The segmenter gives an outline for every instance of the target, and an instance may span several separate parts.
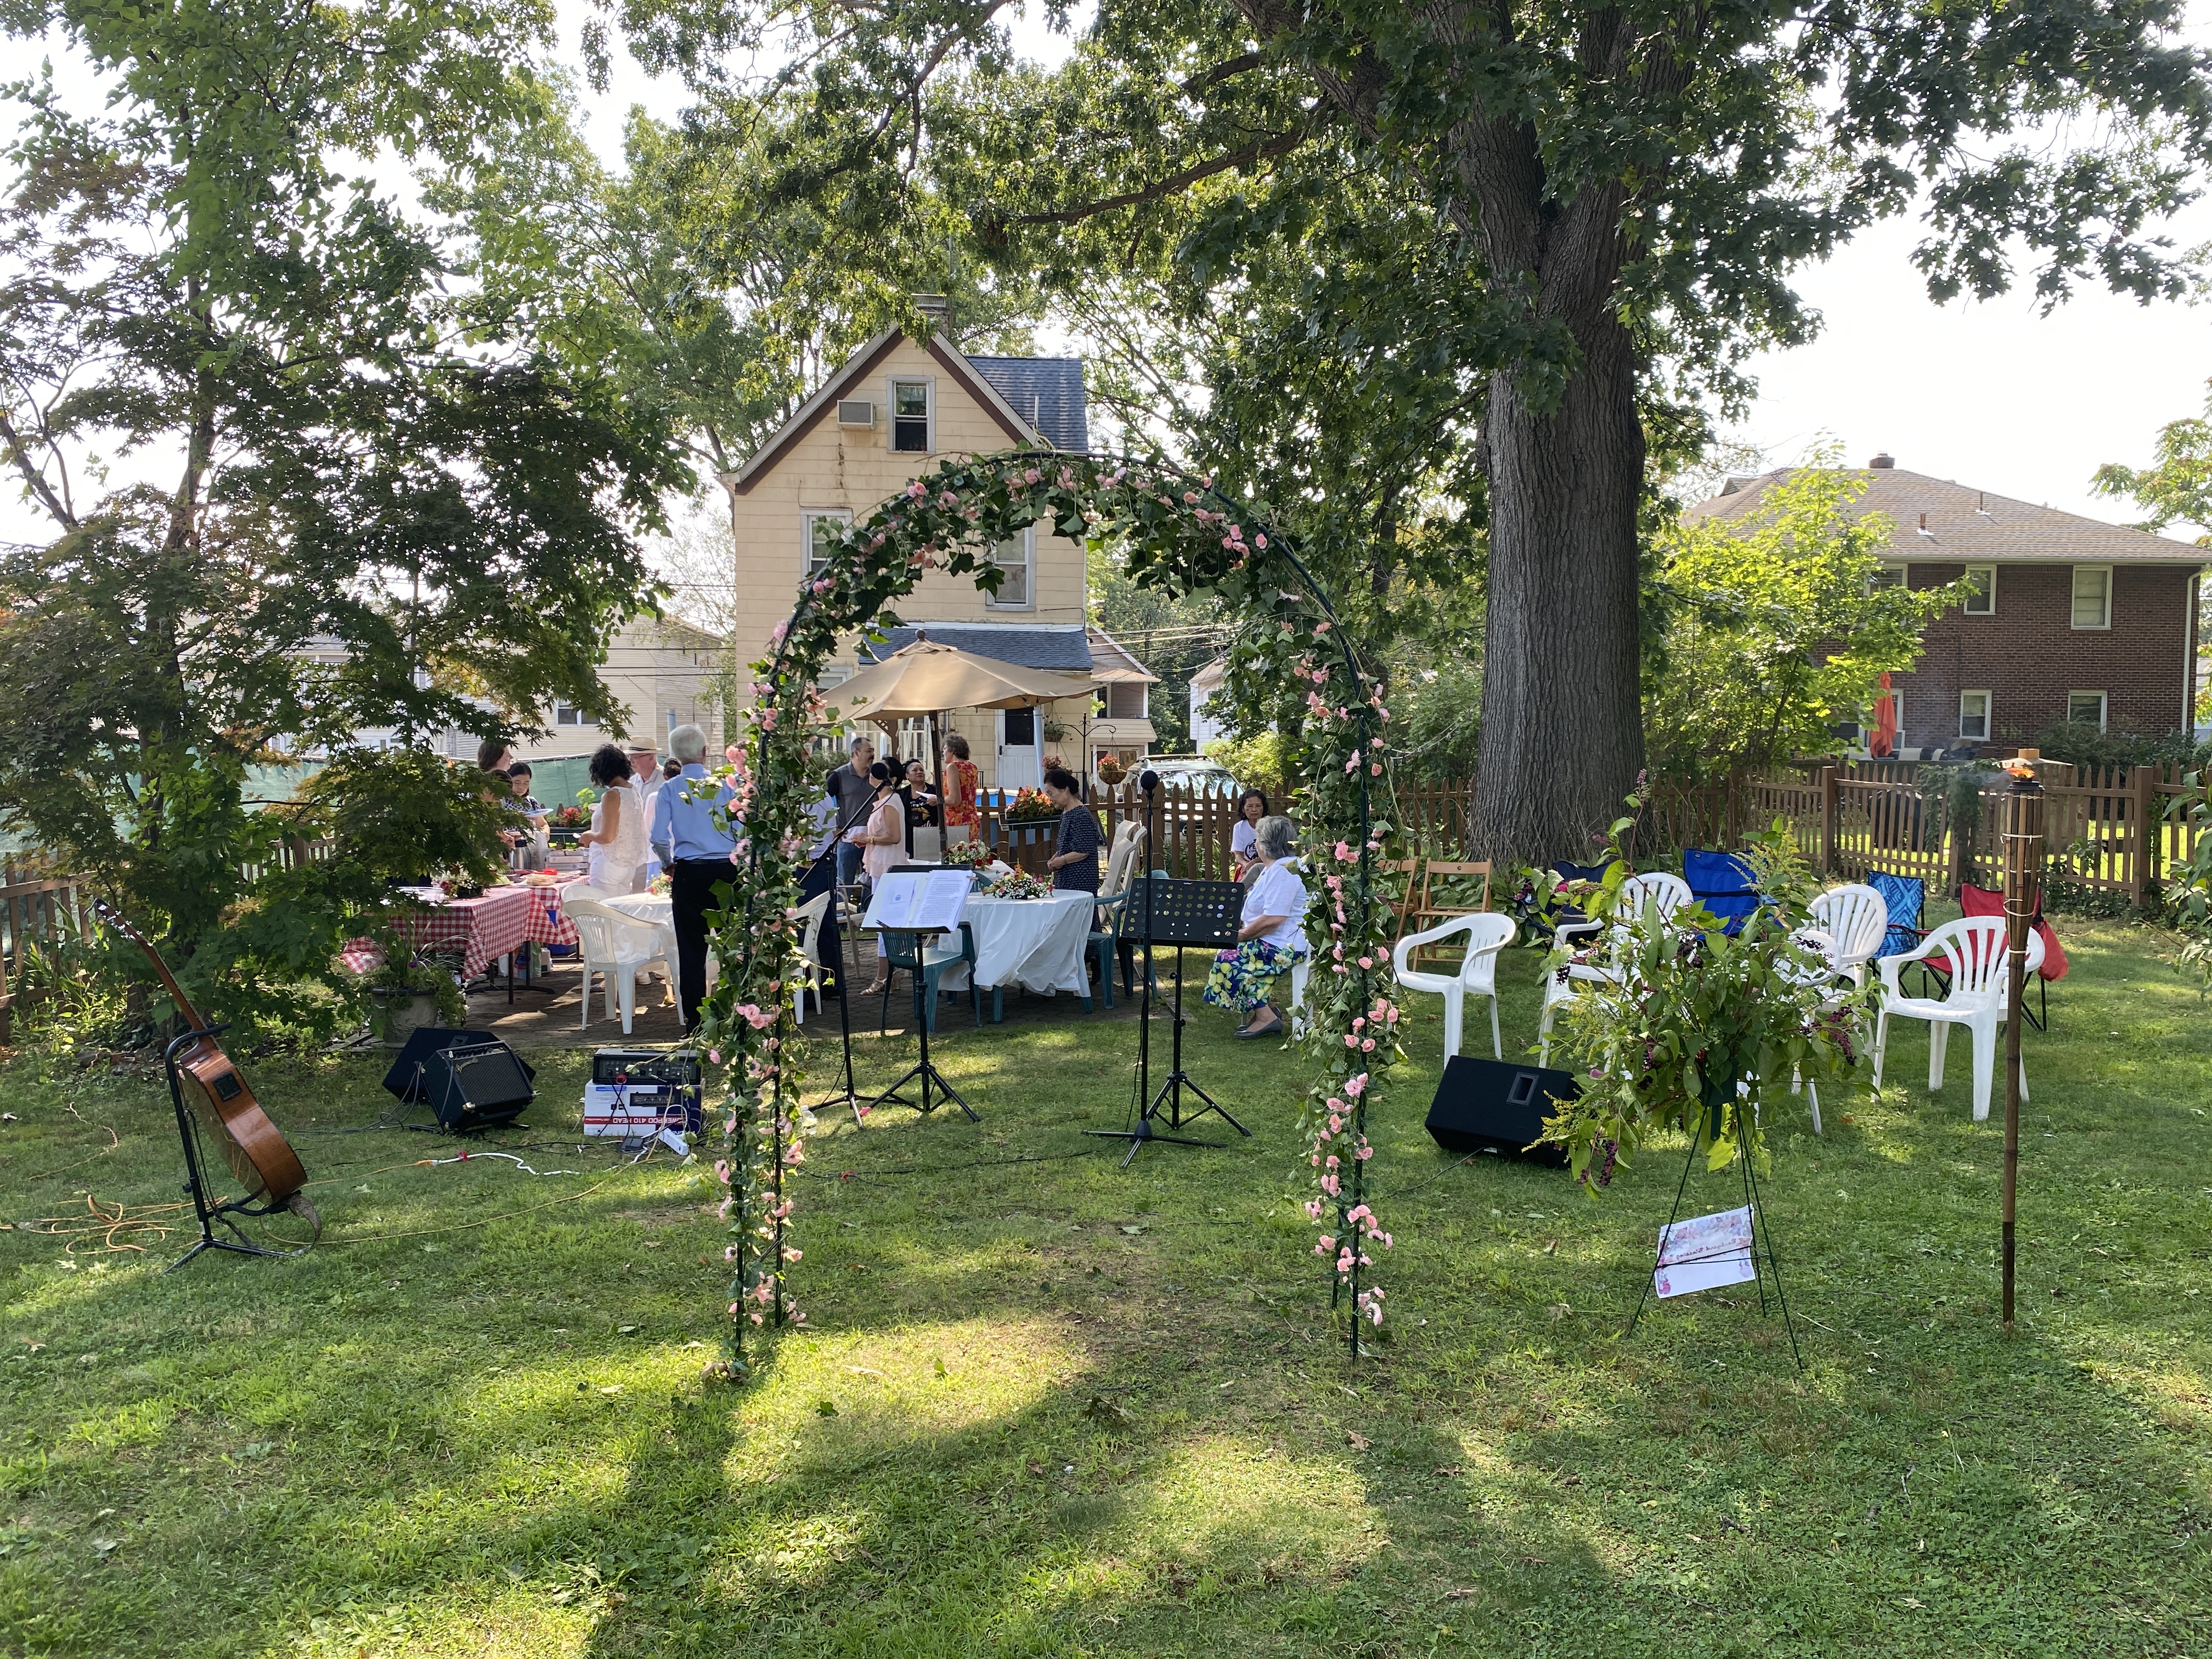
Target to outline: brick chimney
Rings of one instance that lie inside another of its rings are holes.
[[[1869,464],[1869,468],[1875,470],[1890,470],[1894,468],[1896,464],[1893,456],[1885,452],[1878,453],[1871,459]]]
[[[917,309],[928,319],[933,328],[941,331],[946,326],[950,317],[950,305],[947,296],[940,293],[915,293],[913,297]]]

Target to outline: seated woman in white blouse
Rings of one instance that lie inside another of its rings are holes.
[[[1231,1008],[1249,1016],[1236,1035],[1245,1039],[1279,1035],[1284,1022],[1267,1000],[1273,983],[1310,954],[1301,923],[1308,896],[1302,879],[1289,860],[1295,841],[1295,828],[1288,818],[1268,816],[1254,825],[1255,854],[1259,866],[1243,902],[1238,946],[1218,954],[1202,994],[1206,1003]]]

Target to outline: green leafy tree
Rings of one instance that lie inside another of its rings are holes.
[[[146,927],[167,931],[187,983],[228,1012],[239,988],[327,969],[331,945],[386,874],[417,872],[428,857],[482,866],[495,841],[473,783],[406,745],[454,726],[489,738],[519,732],[554,697],[614,717],[596,669],[612,626],[653,595],[629,529],[690,477],[654,419],[625,406],[604,380],[557,370],[520,331],[477,334],[446,288],[455,250],[337,166],[388,147],[404,158],[457,163],[537,118],[544,99],[521,53],[547,39],[550,14],[532,6],[392,3],[305,9],[252,0],[149,9],[100,0],[17,1],[0,18],[19,37],[53,30],[109,76],[119,97],[103,112],[76,112],[45,82],[14,89],[26,105],[0,223],[0,454],[52,526],[52,542],[0,558],[0,823],[106,888]],[[283,841],[356,825],[365,811],[386,817],[386,856],[337,873],[281,870]],[[252,784],[257,765],[309,750],[334,759],[304,811],[268,811]],[[397,738],[398,753],[362,738],[376,727]]]
[[[2176,420],[2160,428],[2154,444],[2155,465],[2140,471],[2114,463],[2101,466],[2094,476],[2094,485],[2101,495],[2130,497],[2147,514],[2135,527],[2161,535],[2177,522],[2200,529],[2196,544],[2212,549],[2212,393],[2208,394],[2206,415]],[[2193,715],[2199,726],[2212,720],[2212,675],[2203,675]],[[2212,638],[2212,585],[2199,584],[2199,640]],[[2087,734],[2057,734],[2069,750],[2088,749]]]
[[[1864,485],[1826,453],[1768,484],[1757,505],[1741,516],[1683,522],[1662,537],[1656,550],[1652,597],[1661,621],[1656,649],[1646,654],[1644,704],[1655,772],[1694,783],[1754,773],[1795,754],[1826,752],[1838,722],[1859,720],[1875,696],[1880,674],[1908,670],[1917,657],[1923,625],[1965,597],[1958,586],[1920,591],[1875,582],[1893,527],[1883,514],[1853,515],[1850,508]]]
[[[1477,848],[1551,856],[1583,845],[1640,768],[1638,562],[1653,429],[1670,443],[1690,438],[1698,400],[1740,401],[1746,354],[1812,333],[1788,276],[1871,222],[1920,206],[1928,233],[1914,257],[1937,299],[2002,292],[2024,259],[2045,304],[2087,277],[2144,297],[2181,293],[2190,273],[2157,228],[2189,197],[2212,134],[2205,54],[2176,42],[2179,0],[2101,0],[2078,8],[1881,0],[1824,6],[1516,5],[1410,7],[1373,0],[1105,0],[1068,64],[1048,75],[1013,63],[995,0],[885,0],[871,7],[737,7],[736,21],[638,2],[624,17],[717,64],[716,27],[786,48],[781,80],[805,105],[769,187],[830,204],[874,231],[895,215],[940,224],[950,208],[1000,269],[1080,287],[1168,252],[1218,273],[1220,303],[1233,305],[1241,274],[1215,248],[1290,246],[1348,202],[1399,200],[1427,231],[1367,253],[1414,291],[1424,268],[1455,267],[1465,322],[1426,336],[1467,384],[1489,557]],[[1333,248],[1314,244],[1316,335],[1352,313],[1329,290]]]

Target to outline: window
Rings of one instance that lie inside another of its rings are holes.
[[[891,448],[896,452],[931,453],[933,449],[931,414],[931,386],[927,380],[896,380],[891,383],[892,437]]]
[[[1990,694],[1986,690],[1963,690],[1960,696],[1959,736],[1963,739],[1987,740],[1990,732]]]
[[[1996,614],[1996,567],[1993,565],[1968,565],[1965,570],[1967,595],[1963,607],[1965,614],[1971,616],[1988,616]]]
[[[2101,732],[2106,727],[2107,694],[2101,690],[2076,691],[2069,692],[2066,716],[2069,722],[2093,725]]]
[[[1032,609],[1035,604],[1033,577],[1035,531],[1028,528],[1018,536],[1001,543],[994,549],[993,557],[1002,574],[998,592],[987,599],[987,609]]]
[[[2110,628],[2112,567],[2106,565],[2076,565],[2072,568],[2072,627],[2076,629],[2101,629]]]
[[[1907,568],[1904,564],[1883,563],[1869,577],[1869,591],[1906,586]]]
[[[557,726],[579,727],[591,724],[580,708],[567,703],[556,702],[554,707],[554,724]]]
[[[841,527],[852,522],[850,509],[801,510],[804,574],[809,581],[823,574],[830,562],[827,544]]]
[[[1147,685],[1142,682],[1113,682],[1099,687],[1097,713],[1101,717],[1112,720],[1142,720],[1147,717]]]

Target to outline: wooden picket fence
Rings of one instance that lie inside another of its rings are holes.
[[[27,953],[54,948],[69,939],[82,937],[90,914],[86,890],[76,878],[54,875],[39,866],[0,863],[0,1046],[12,1042],[14,1012],[28,1002],[31,994],[22,983]]]

